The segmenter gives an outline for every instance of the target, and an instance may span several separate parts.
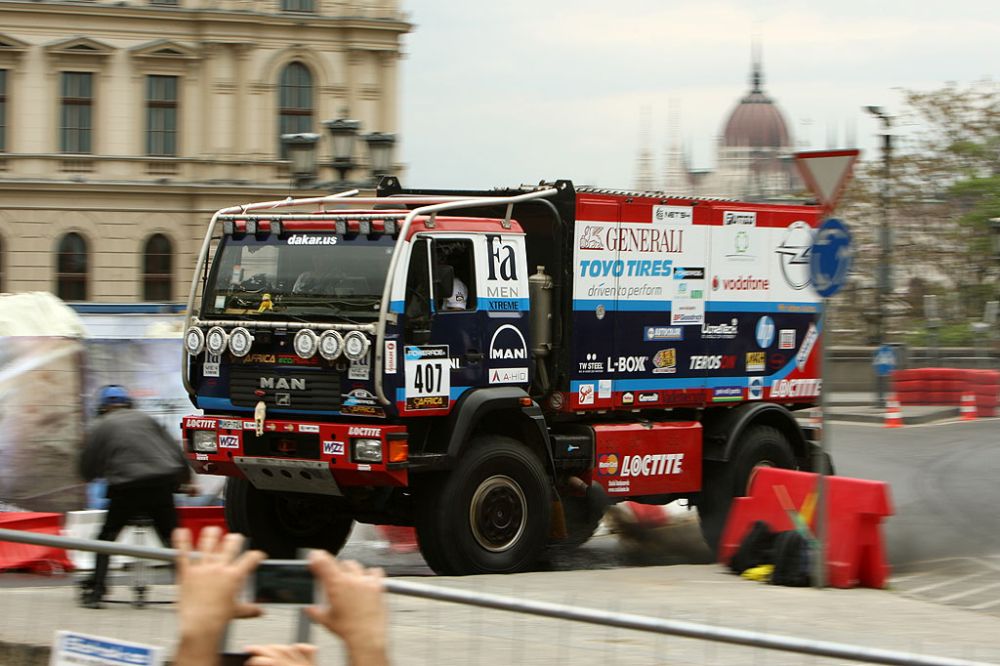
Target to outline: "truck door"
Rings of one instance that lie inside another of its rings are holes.
[[[468,387],[482,385],[484,373],[483,330],[477,323],[479,304],[476,263],[476,252],[473,240],[470,236],[427,234],[414,239],[407,272],[404,309],[405,323],[402,345],[403,375],[402,389],[397,396],[397,404],[401,413],[409,415],[444,413]]]

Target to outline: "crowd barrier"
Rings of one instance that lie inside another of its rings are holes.
[[[991,417],[996,415],[997,408],[1000,403],[1000,371],[992,370],[952,368],[916,368],[895,371],[892,376],[894,390],[900,403],[906,405],[922,405],[961,406],[965,396],[971,396],[974,403],[977,417]]]
[[[826,508],[825,552],[828,584],[833,587],[846,588],[858,586],[884,588],[889,571],[880,527],[883,519],[892,513],[887,484],[883,482],[828,475],[823,482]],[[775,468],[762,467],[755,471],[747,497],[735,498],[720,541],[719,562],[728,563],[755,521],[764,520],[775,533],[797,528],[782,499],[789,498],[796,509],[800,511],[808,495],[815,493],[818,474]]]
[[[0,512],[0,527],[40,534],[61,535],[78,539],[96,539],[103,524],[106,511],[102,510],[71,511],[65,514],[51,513]],[[11,542],[0,542],[0,571],[11,570],[25,570],[37,573],[59,573],[72,569],[88,570],[94,567],[94,553],[88,550],[64,550]],[[178,507],[179,525],[191,529],[195,541],[203,528],[213,524],[226,530],[223,508],[219,506],[203,507]],[[120,536],[118,543],[134,546],[147,547],[159,545],[159,540],[153,529],[128,526]],[[134,558],[115,554],[111,561],[111,567],[120,567],[132,562]]]

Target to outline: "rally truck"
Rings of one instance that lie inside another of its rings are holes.
[[[301,546],[340,550],[355,522],[414,526],[421,553],[435,572],[453,575],[525,571],[553,553],[583,544],[596,530],[604,504],[626,501],[660,505],[683,499],[699,511],[704,538],[716,548],[732,498],[743,494],[755,467],[812,469],[825,464],[814,437],[798,426],[794,411],[817,405],[820,392],[821,303],[810,284],[809,253],[820,208],[577,187],[567,180],[486,191],[409,190],[392,177],[382,179],[373,198],[341,195],[250,204],[219,210],[209,223],[191,289],[184,337],[183,382],[200,413],[182,419],[184,447],[197,473],[227,476],[225,512],[229,527],[275,557],[288,556]],[[467,293],[464,310],[442,307],[460,281]]]

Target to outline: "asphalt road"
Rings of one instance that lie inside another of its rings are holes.
[[[894,513],[883,525],[888,557],[894,571],[889,585],[901,594],[1000,615],[1000,482],[1000,418],[967,422],[959,421],[894,429],[847,423],[828,423],[829,446],[838,475],[888,482]],[[677,514],[669,527],[626,536],[605,536],[592,539],[575,554],[551,561],[547,566],[556,572],[641,566],[711,563],[692,511],[691,519]],[[418,554],[392,553],[367,526],[360,526],[342,555],[385,568],[390,575],[433,575]]]

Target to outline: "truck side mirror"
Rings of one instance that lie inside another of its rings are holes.
[[[446,264],[436,264],[434,272],[434,294],[437,302],[441,302],[450,297],[454,289],[454,268]]]

